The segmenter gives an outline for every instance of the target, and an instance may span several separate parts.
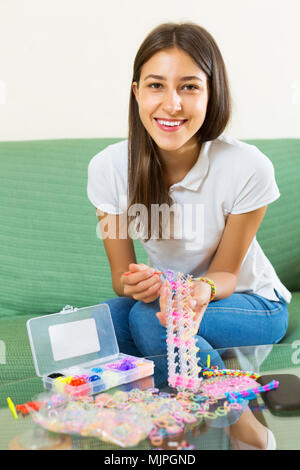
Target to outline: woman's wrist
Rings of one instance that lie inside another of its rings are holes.
[[[200,276],[200,277],[194,279],[195,281],[202,282],[209,284],[211,288],[211,293],[209,301],[210,303],[213,300],[216,295],[216,287],[214,281],[213,281],[210,279],[209,278]]]

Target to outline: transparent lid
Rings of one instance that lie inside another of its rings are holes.
[[[61,312],[33,318],[27,321],[27,329],[34,361],[36,372],[38,376],[48,375],[54,372],[59,372],[70,367],[80,365],[82,366],[116,358],[119,354],[119,350],[113,325],[110,310],[107,304],[104,303],[84,308],[74,309],[70,306],[66,306]]]

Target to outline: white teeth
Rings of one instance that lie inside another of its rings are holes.
[[[176,121],[172,122],[160,120],[158,120],[159,123],[163,125],[170,126],[172,127],[177,126],[183,123],[183,121]]]

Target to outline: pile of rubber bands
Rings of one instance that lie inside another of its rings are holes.
[[[248,389],[256,388],[259,393],[264,390],[258,390],[259,385],[245,372],[243,376],[234,377],[227,375],[221,375],[204,380],[201,384],[201,389],[196,393],[189,390],[184,390],[174,393],[161,392],[154,387],[146,390],[134,389],[128,392],[118,390],[114,394],[102,393],[95,396],[86,396],[75,401],[70,399],[67,395],[46,393],[38,395],[33,403],[38,402],[40,407],[29,407],[29,411],[34,421],[45,429],[54,432],[96,437],[106,442],[110,442],[122,447],[129,447],[134,446],[148,437],[152,445],[157,448],[161,446],[165,438],[169,438],[181,434],[187,425],[198,425],[204,420],[213,420],[227,415],[233,410],[242,410],[241,401],[246,400],[246,396],[241,400],[239,395]],[[228,398],[228,394],[237,393],[237,399],[233,400],[233,395]],[[251,395],[248,399],[255,398]]]

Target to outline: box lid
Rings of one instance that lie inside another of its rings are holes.
[[[59,372],[73,366],[78,366],[91,365],[106,360],[112,360],[118,356],[119,350],[109,307],[106,303],[78,309],[67,305],[61,312],[33,318],[27,321],[27,329],[37,375],[40,376],[48,375],[54,372]]]

